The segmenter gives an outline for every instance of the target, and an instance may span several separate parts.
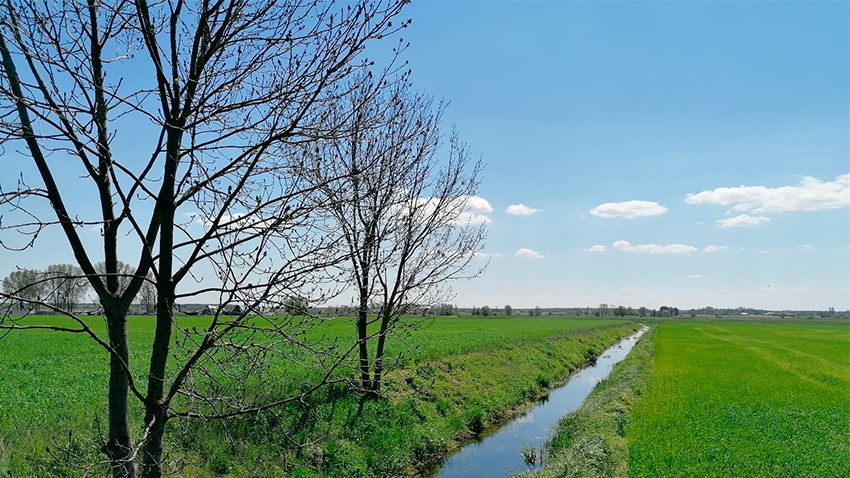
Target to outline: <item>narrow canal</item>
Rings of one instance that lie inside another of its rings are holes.
[[[431,478],[481,477],[504,477],[511,473],[528,469],[521,454],[523,447],[541,447],[551,435],[553,426],[565,415],[579,408],[595,386],[609,375],[614,365],[624,359],[632,349],[641,335],[649,329],[645,327],[634,334],[622,340],[603,352],[594,363],[572,375],[564,385],[551,391],[548,397],[522,415],[507,423],[492,434],[479,441],[470,443],[446,459],[439,467],[424,475]]]

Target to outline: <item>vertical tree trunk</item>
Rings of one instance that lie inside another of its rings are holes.
[[[142,452],[142,478],[160,478],[162,474],[163,450],[163,440],[167,418],[167,400],[165,396],[165,376],[170,343],[172,323],[170,293],[164,291],[165,287],[161,287],[157,305],[157,322],[153,348],[151,356],[147,395],[145,404],[146,412],[144,421],[148,436]],[[164,282],[162,275],[159,282]]]
[[[166,156],[165,173],[159,194],[157,208],[160,215],[159,272],[157,279],[157,307],[155,335],[150,360],[146,401],[145,427],[149,434],[143,452],[143,478],[159,478],[162,474],[162,463],[163,455],[162,444],[167,416],[168,399],[165,394],[166,370],[172,332],[172,311],[174,302],[173,265],[173,251],[174,235],[173,226],[176,207],[174,201],[174,188],[179,161],[178,152],[182,136],[179,128],[169,129]]]
[[[142,452],[142,478],[160,478],[162,474],[163,452],[163,440],[167,418],[167,398],[165,394],[166,369],[172,331],[172,314],[173,294],[171,285],[171,254],[167,260],[161,259],[160,277],[158,283],[159,287],[155,337],[151,354],[147,394],[145,406],[146,412],[144,421],[148,436]]]
[[[126,310],[121,310],[113,306],[109,307],[105,311],[108,327],[109,342],[114,352],[110,356],[110,367],[108,401],[108,413],[109,437],[104,449],[111,463],[112,473],[113,478],[135,478],[137,474],[133,455],[134,446],[128,412],[129,378],[127,370],[129,366],[128,337]]]
[[[368,324],[368,292],[361,287],[357,323],[357,327],[359,346],[359,366],[361,378],[361,388],[364,390],[370,390],[370,378],[371,374],[367,340],[368,334],[367,326]]]
[[[149,437],[143,449],[142,468],[142,478],[160,478],[162,475],[163,451],[163,440],[167,418],[167,409],[161,402],[147,405],[145,422],[149,430]]]
[[[391,317],[389,313],[384,313],[381,321],[376,350],[374,372],[374,376],[372,381],[371,390],[375,392],[379,392],[381,387],[383,368],[383,362],[385,351],[385,343]]]

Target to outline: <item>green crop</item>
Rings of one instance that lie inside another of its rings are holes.
[[[655,359],[647,395],[636,404],[629,430],[629,475],[635,477],[770,477],[845,477],[850,469],[850,341],[846,322],[836,325],[770,325],[698,322],[661,324],[655,342]]]

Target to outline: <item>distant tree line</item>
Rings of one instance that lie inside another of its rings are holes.
[[[11,272],[2,282],[2,292],[16,298],[18,308],[27,309],[34,305],[46,305],[60,311],[75,311],[82,303],[92,301],[86,297],[92,290],[88,279],[79,266],[71,264],[51,264],[45,270],[31,269],[19,269]],[[142,285],[133,303],[139,305],[144,312],[152,312],[156,304],[156,287],[151,273]],[[114,274],[117,278],[119,290],[124,290],[134,274],[133,267],[118,260],[117,270]],[[107,275],[105,263],[100,261],[93,266],[99,275]]]

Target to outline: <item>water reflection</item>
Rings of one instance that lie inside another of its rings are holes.
[[[552,428],[560,418],[579,407],[595,386],[609,375],[614,365],[624,359],[647,328],[644,328],[603,352],[594,364],[577,372],[562,386],[554,390],[526,413],[507,423],[493,434],[475,442],[469,444],[443,462],[441,467],[426,475],[430,478],[479,477],[503,477],[511,473],[528,469],[524,455],[530,447],[541,447],[551,434]]]

